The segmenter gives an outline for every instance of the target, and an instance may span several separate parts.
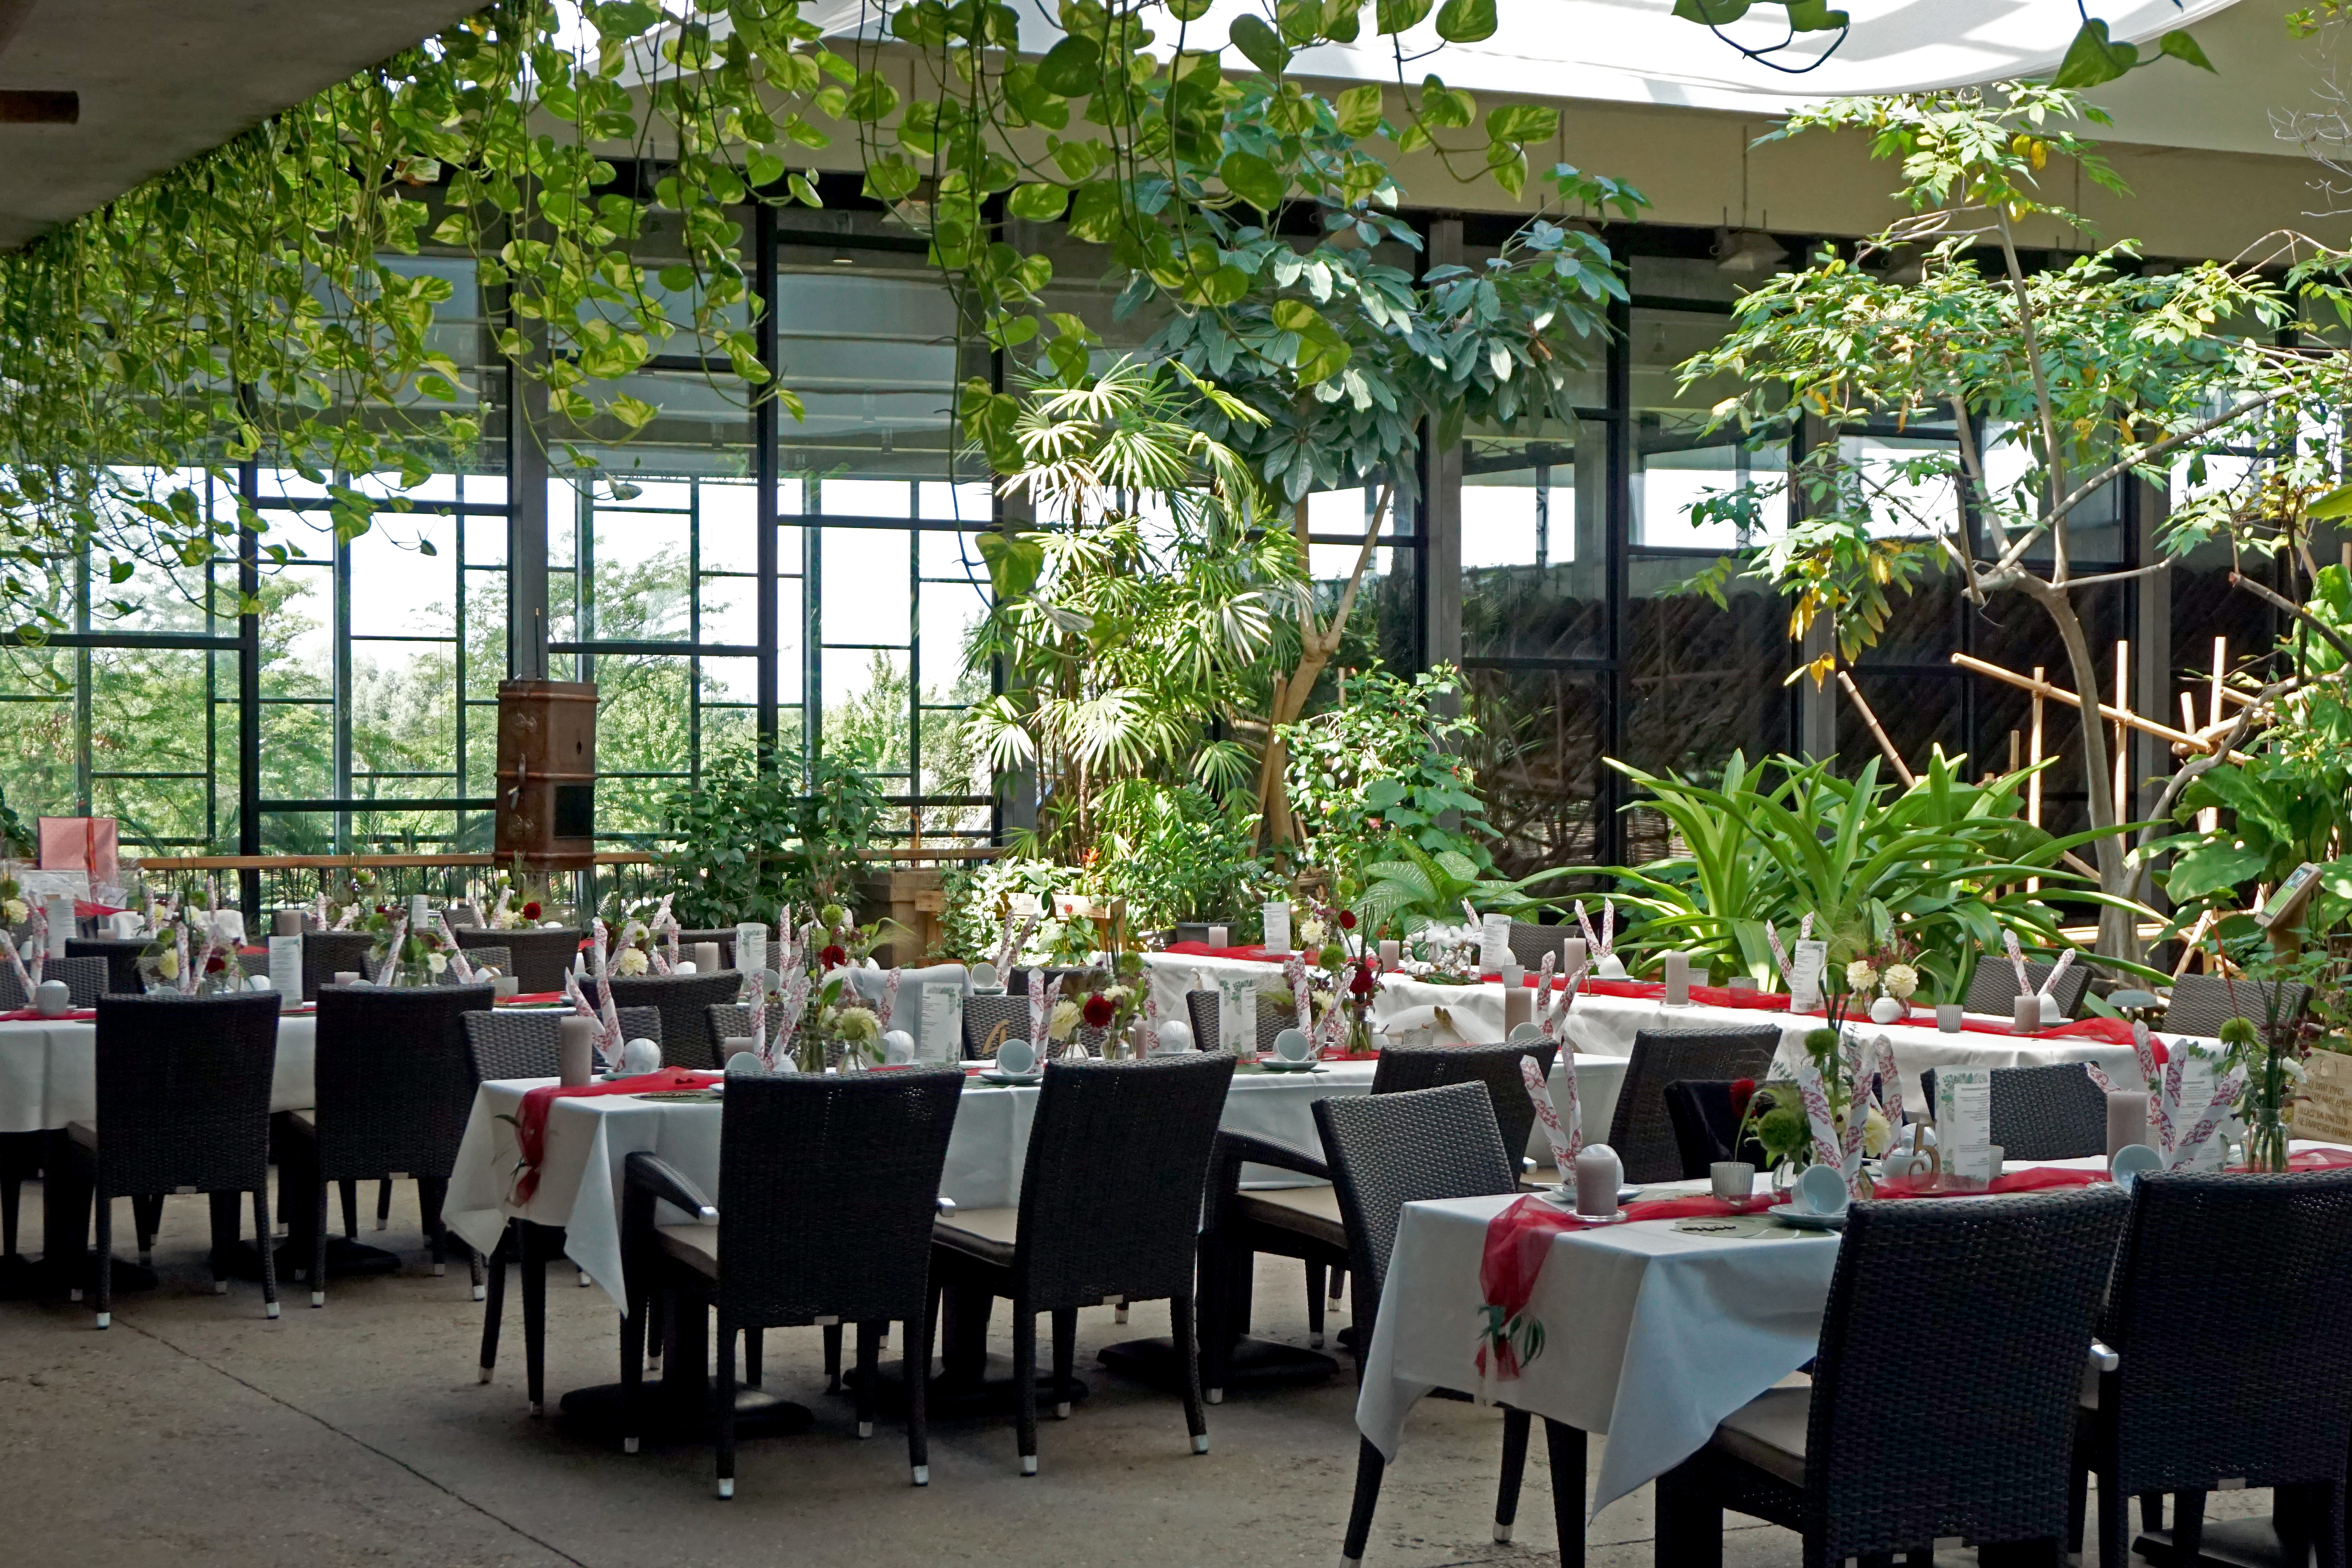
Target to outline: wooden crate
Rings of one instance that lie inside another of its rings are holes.
[[[2306,1077],[2292,1114],[2293,1133],[2295,1138],[2352,1144],[2352,1055],[2326,1050],[2314,1050],[2305,1059]]]

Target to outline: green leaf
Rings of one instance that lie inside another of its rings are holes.
[[[1559,133],[1559,114],[1557,109],[1549,106],[1525,104],[1501,105],[1488,112],[1486,123],[1490,141],[1525,143],[1549,140]]]
[[[1071,35],[1055,45],[1038,63],[1036,80],[1041,87],[1065,97],[1084,97],[1095,91],[1100,80],[1101,49],[1093,40]]]
[[[2186,30],[2175,29],[2163,34],[2159,41],[2159,54],[2180,59],[2196,68],[2219,74],[2200,46]]]
[[[1198,21],[1207,15],[1213,5],[1213,0],[1168,0],[1168,9],[1177,20],[1187,23]]]
[[[1237,151],[1228,154],[1219,165],[1218,174],[1229,190],[1262,212],[1270,213],[1280,205],[1287,188],[1283,175],[1265,159],[1247,152]]]
[[[1371,134],[1381,123],[1383,106],[1382,89],[1377,83],[1364,83],[1340,92],[1333,101],[1339,130],[1351,138],[1361,138]]]
[[[1045,560],[1042,542],[992,531],[978,535],[975,543],[990,573],[992,587],[998,599],[1024,596],[1034,589]]]
[[[1384,778],[1374,780],[1366,784],[1362,793],[1362,803],[1370,810],[1383,811],[1402,802],[1406,796],[1405,785],[1394,779]]]
[[[1441,37],[1450,42],[1465,43],[1481,41],[1492,37],[1497,29],[1498,23],[1495,0],[1447,0],[1437,11],[1435,29]]]
[[[1210,304],[1222,307],[1235,303],[1248,292],[1249,276],[1239,268],[1227,263],[1217,268],[1200,283],[1199,295]]]
[[[1108,178],[1087,182],[1076,189],[1070,210],[1067,229],[1074,237],[1091,243],[1110,243],[1117,236],[1120,221],[1121,200],[1118,185]]]
[[[1334,42],[1348,43],[1355,41],[1359,37],[1363,0],[1325,0],[1322,26],[1323,34]]]
[[[899,94],[878,73],[861,72],[846,100],[845,112],[850,119],[864,123],[877,122],[887,116],[899,103]]]
[[[2061,89],[2084,89],[2121,78],[2138,63],[2137,49],[2130,43],[2110,43],[2108,25],[2102,19],[2087,18],[2077,32],[2051,84]]]
[[[1263,71],[1278,75],[1289,62],[1290,51],[1272,26],[1257,15],[1245,13],[1234,20],[1228,41]]]
[[[1068,191],[1063,185],[1048,183],[1027,183],[1016,186],[1007,199],[1007,210],[1013,216],[1032,222],[1049,222],[1060,217],[1068,205]]]
[[[1831,10],[1826,0],[1787,0],[1786,8],[1791,32],[1836,31],[1849,26],[1848,14],[1843,11]]]
[[[1750,0],[1676,0],[1672,12],[1677,18],[1712,26],[1720,26],[1740,20],[1749,8]]]
[[[1455,129],[1470,126],[1475,118],[1475,100],[1468,92],[1447,88],[1433,73],[1423,79],[1420,118],[1428,124],[1442,129]]]
[[[2214,841],[2179,857],[2166,883],[2167,895],[2177,904],[2231,888],[2259,876],[2268,864],[2269,854],[2250,845],[2242,848],[2225,839]]]
[[[1384,34],[1402,34],[1421,22],[1429,13],[1433,0],[1376,0],[1376,25],[1378,32]]]

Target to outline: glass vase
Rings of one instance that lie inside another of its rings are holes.
[[[2248,1126],[2244,1144],[2247,1170],[2257,1173],[2283,1173],[2288,1171],[2290,1131],[2276,1104],[2263,1104],[2256,1107],[2253,1118]]]

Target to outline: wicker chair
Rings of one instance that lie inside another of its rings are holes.
[[[2079,1063],[2060,1063],[2033,1067],[1990,1069],[1990,1137],[2010,1161],[2037,1161],[2100,1156],[2106,1152],[2105,1098]],[[1936,1105],[1937,1068],[1926,1068],[1919,1074],[1927,1106]]]
[[[1071,984],[1073,978],[1102,973],[1100,966],[1086,965],[1039,966],[1045,981],[1050,982],[1057,978],[1063,981],[1061,993],[1066,994],[1074,989]],[[1027,997],[1028,972],[1026,967],[1015,966],[1010,974],[1003,977],[1009,995]]]
[[[1658,1479],[1655,1560],[1660,1568],[1714,1568],[1722,1562],[1722,1514],[1726,1507],[1802,1532],[1807,1565],[1931,1552],[1937,1538],[1964,1537],[1984,1549],[2032,1542],[2052,1561],[2068,1525],[2069,1456],[2085,1359],[2127,1201],[2111,1186],[1962,1202],[1860,1203],[1851,1211],[1829,1293],[1811,1387],[1773,1388],[1724,1420],[1706,1447]],[[2337,1422],[2333,1463],[2343,1473],[2345,1427]],[[2213,1276],[2198,1269],[2209,1303]]]
[[[461,948],[504,946],[509,949],[514,963],[513,973],[522,992],[533,994],[562,991],[565,973],[570,970],[586,932],[562,928],[526,927],[500,930],[458,928],[455,933]]]
[[[1683,1160],[1664,1092],[1667,1084],[1687,1080],[1730,1080],[1744,1077],[1763,1079],[1779,1047],[1782,1033],[1777,1024],[1699,1030],[1637,1032],[1606,1141],[1622,1160],[1626,1182],[1638,1184],[1683,1179]]]
[[[1580,928],[1575,926],[1539,924],[1514,920],[1511,923],[1509,943],[1515,960],[1531,973],[1538,971],[1547,952],[1554,957],[1556,969],[1562,954],[1563,941],[1580,935]]]
[[[510,974],[512,966],[511,951],[504,945],[482,945],[465,947],[461,944],[470,967],[478,969],[486,966],[496,969],[501,975]],[[443,974],[437,983],[444,985],[457,985],[476,983],[459,980],[453,963]]]
[[[1186,993],[1187,1013],[1194,1033],[1196,1049],[1217,1051],[1222,1037],[1221,998],[1215,991],[1192,990]],[[1275,1038],[1286,1028],[1296,1027],[1296,1008],[1282,1006],[1261,995],[1257,1011],[1255,1034],[1255,1049],[1262,1054],[1273,1051]]]
[[[2099,1473],[2102,1562],[2128,1563],[2126,1501],[2138,1494],[2156,1529],[2164,1491],[2177,1496],[2172,1561],[2199,1562],[2206,1494],[2227,1478],[2273,1489],[2282,1532],[2290,1536],[2283,1560],[2301,1563],[2316,1544],[2320,1564],[2339,1568],[2345,1562],[2345,1455],[2352,1432],[2352,1362],[2311,1352],[2332,1338],[2352,1281],[2352,1170],[2282,1175],[2153,1173],[2137,1182],[2100,1334],[2117,1360],[2085,1394],[2075,1453],[2071,1549],[2081,1552],[2087,1472]],[[2214,1279],[2258,1280],[2256,1288],[2215,1294]]]
[[[709,1026],[714,1041],[719,1042],[719,1055],[725,1056],[725,1042],[731,1038],[749,1038],[751,1033],[751,1010],[748,1005],[738,1003],[713,1004],[708,1010]],[[767,1009],[764,1031],[769,1043],[772,1043],[780,1033],[782,1021],[782,1009],[772,1005]]]
[[[1472,1094],[1468,1081],[1444,1087],[1316,1101],[1313,1111],[1350,1243],[1357,1282],[1356,1315],[1359,1343],[1369,1343],[1403,1205],[1409,1202],[1504,1194],[1517,1190],[1517,1165],[1493,1119],[1493,1100]],[[1584,1470],[1584,1434],[1547,1420],[1562,1542],[1580,1538]],[[1506,1406],[1504,1448],[1494,1532],[1498,1542],[1511,1538],[1530,1426],[1528,1413]],[[1350,1563],[1362,1560],[1385,1465],[1378,1447],[1360,1437],[1357,1479],[1342,1559]]]
[[[88,1008],[110,989],[110,973],[106,959],[95,956],[51,958],[44,965],[42,979],[64,981],[68,989],[72,1007]],[[13,1011],[31,1005],[33,999],[25,994],[14,964],[0,964],[0,1011]],[[131,994],[140,994],[140,988],[134,986]]]
[[[908,1437],[913,1485],[929,1482],[925,1397],[932,1329],[929,1274],[940,1180],[964,1079],[952,1068],[897,1073],[732,1079],[723,1108],[719,1184],[728,1219],[681,1174],[649,1152],[626,1158],[623,1205],[629,1307],[623,1327],[624,1447],[636,1451],[648,1291],[670,1291],[677,1352],[666,1359],[668,1375],[698,1383],[705,1363],[707,1311],[717,1311],[718,1380],[714,1396],[718,1497],[734,1495],[735,1334],[777,1327],[851,1322],[856,1325],[858,1436],[872,1436],[879,1342],[885,1324],[902,1322],[908,1353]],[[678,1205],[700,1223],[656,1225],[656,1199]]]
[[[963,1210],[935,1224],[934,1275],[961,1301],[948,1348],[951,1367],[970,1366],[984,1345],[987,1301],[1001,1295],[1012,1300],[1017,1436],[1022,1474],[1037,1472],[1035,1313],[1053,1314],[1055,1391],[1065,1395],[1072,1381],[1077,1310],[1119,1300],[1169,1300],[1173,1342],[1184,1377],[1183,1405],[1195,1454],[1208,1451],[1193,1323],[1195,1249],[1205,1177],[1234,1063],[1230,1055],[1192,1054],[1156,1061],[1047,1063],[1027,1147],[1018,1209]],[[1057,1416],[1068,1414],[1066,1399],[1057,1399]]]
[[[479,1359],[479,1382],[491,1382],[497,1357],[509,1264],[517,1262],[522,1269],[528,1400],[532,1415],[542,1413],[544,1381],[545,1268],[562,1255],[566,1238],[563,1228],[512,1219],[499,1246],[488,1256],[486,1286],[476,1293],[486,1304]],[[565,1015],[546,1011],[469,1011],[462,1014],[471,1090],[486,1081],[556,1079],[560,1074],[560,1019]],[[661,1038],[662,1017],[654,1008],[623,1008],[618,1015],[624,1038]]]
[[[2005,957],[1984,956],[1979,960],[1963,1001],[1967,1012],[2004,1016],[2011,1016],[2019,991],[2014,967]],[[2063,1016],[2074,1017],[2080,1009],[2091,975],[2087,967],[2078,963],[2059,978],[2053,991]],[[2029,983],[2038,991],[2054,969],[2054,963],[2027,963]]]
[[[356,931],[306,931],[302,937],[302,994],[305,1001],[316,1000],[321,987],[333,984],[338,973],[355,973],[370,979],[368,959],[375,940],[370,933]]]
[[[665,1024],[657,1041],[662,1045],[664,1065],[707,1071],[719,1068],[717,1037],[710,1033],[709,1006],[733,1001],[740,990],[742,977],[730,972],[710,974],[613,976],[609,981],[616,1005],[624,1009],[651,1007],[660,1010]],[[593,981],[583,988],[593,1004],[598,1002],[597,986]]]
[[[1736,1153],[1731,1147],[1741,1118],[1734,1111],[1730,1081],[1684,1081],[1666,1085],[1664,1096],[1682,1164],[1682,1180],[1707,1179],[1713,1163],[1742,1160],[1764,1170],[1770,1162],[1751,1134]]]
[[[415,1179],[434,1273],[445,1273],[446,1243],[441,1206],[472,1105],[475,1086],[462,1016],[491,1006],[491,987],[484,984],[403,988],[328,985],[318,995],[314,1107],[289,1117],[294,1138],[289,1149],[312,1188],[309,1279],[312,1307],[325,1305],[328,1182]]]
[[[1005,1039],[1027,1039],[1030,1028],[1029,1003],[1025,995],[974,995],[967,998],[962,1015],[963,1051],[966,1060],[992,1059]]]
[[[2208,1037],[2217,1036],[2221,1025],[2233,1018],[2243,1018],[2258,1026],[2269,1024],[2273,1015],[2280,1023],[2299,1017],[2308,1002],[2308,986],[2295,982],[2257,982],[2212,974],[2182,974],[2176,979],[2161,1026],[2166,1032]]]
[[[69,958],[98,957],[107,962],[109,977],[105,990],[116,994],[138,995],[143,990],[138,971],[138,959],[150,943],[143,938],[68,938],[65,955]]]
[[[112,1287],[112,1202],[118,1196],[204,1192],[211,1197],[213,1279],[216,1294],[226,1290],[226,1253],[238,1239],[237,1195],[251,1192],[267,1316],[279,1316],[268,1194],[270,1094],[275,1065],[279,1000],[273,993],[206,997],[108,995],[97,1003],[96,1121],[69,1124],[52,1171],[75,1182],[67,1205],[70,1237],[87,1237],[91,1200],[96,1206],[96,1326],[110,1326]],[[53,1254],[68,1258],[80,1246],[63,1236],[50,1238]],[[72,1273],[74,1300],[82,1296],[79,1270]]]

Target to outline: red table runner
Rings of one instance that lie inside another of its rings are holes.
[[[545,1131],[550,1105],[558,1098],[586,1098],[701,1089],[721,1081],[723,1074],[667,1067],[657,1071],[611,1082],[576,1087],[545,1085],[527,1090],[514,1120],[520,1165],[515,1184],[515,1201],[528,1204],[535,1194],[545,1152]]]

